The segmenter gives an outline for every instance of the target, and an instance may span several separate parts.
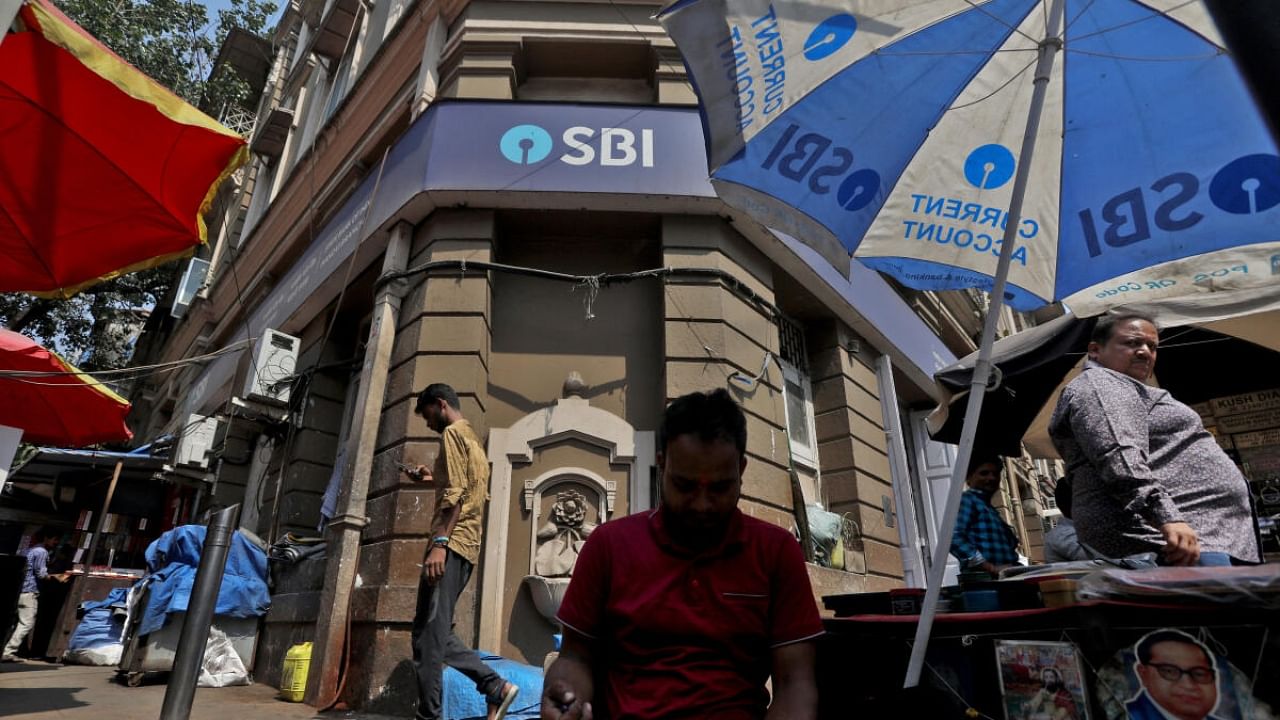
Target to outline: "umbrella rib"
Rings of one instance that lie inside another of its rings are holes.
[[[31,254],[48,275],[49,280],[55,284],[60,284],[51,267],[46,263],[43,257],[38,253],[34,252],[34,247],[33,238],[29,237],[19,224],[16,217],[5,208],[0,205],[0,212],[7,218],[29,248],[33,251]]]
[[[1010,30],[1039,45],[1039,40],[1021,31],[1019,27],[1010,24],[1004,20],[976,4],[975,0],[964,0],[970,7],[980,12],[1006,27]]]
[[[1186,28],[1186,25],[1169,14],[1169,13],[1197,3],[1201,0],[1189,0],[1164,11],[1158,10],[1147,5],[1142,5],[1154,13],[1110,27],[1097,30],[1072,39],[1077,42],[1155,19],[1159,16]],[[1093,4],[1092,0],[1087,7],[1077,15],[1077,19],[1087,12]],[[1188,28],[1191,32],[1195,31]]]
[[[61,429],[63,437],[74,443],[69,429],[60,414],[56,410],[52,403],[51,399],[40,393],[28,401],[34,400],[42,406],[44,416],[53,419],[54,423]],[[11,380],[15,382],[25,382],[20,379],[12,378]]]
[[[951,56],[974,55],[992,56],[1000,54],[1015,53],[1038,53],[1039,49],[1034,47],[1027,48],[1004,48],[996,50],[964,50],[931,52],[925,51],[887,51],[883,49],[876,49],[873,54],[885,57],[900,56],[904,57],[913,56]]]
[[[1063,29],[1062,37],[1065,38],[1068,30],[1070,30],[1074,24],[1090,10],[1097,0],[1089,0],[1089,2],[1073,17],[1067,20]]]
[[[1011,75],[1011,77],[994,90],[981,98],[975,100],[964,104],[951,107],[945,112],[950,112],[982,103],[999,93],[1007,87],[1038,62],[1038,58],[1033,60],[1017,72]]]
[[[1202,60],[1211,60],[1226,54],[1223,50],[1219,49],[1216,53],[1203,55],[1159,57],[1149,57],[1129,56],[1068,48],[1065,48],[1065,52],[1088,56],[1136,62],[1180,62]]]

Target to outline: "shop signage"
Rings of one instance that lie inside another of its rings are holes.
[[[1220,418],[1227,415],[1234,415],[1264,410],[1280,409],[1280,388],[1241,394],[1212,400],[1213,413]]]
[[[300,307],[328,301],[317,288],[340,277],[352,253],[361,253],[351,270],[361,273],[381,250],[361,244],[413,204],[420,209],[466,202],[475,207],[501,207],[504,203],[476,193],[560,194],[669,199],[716,203],[717,194],[710,183],[700,116],[695,108],[512,102],[444,101],[432,104],[393,146],[382,164],[371,169],[305,251],[251,315],[247,324],[254,334],[297,321]],[[927,376],[956,359],[881,277],[855,263],[847,277],[806,247],[792,239],[791,248],[896,347]],[[177,416],[185,417],[212,405],[235,374],[239,352],[220,356],[192,382]],[[519,206],[540,207],[536,199],[519,201]],[[654,209],[638,203],[635,210]]]
[[[1259,410],[1242,414],[1218,417],[1218,427],[1222,432],[1233,434],[1280,427],[1280,409],[1271,409],[1267,410]]]
[[[631,106],[515,103],[442,103],[435,106],[430,161],[426,163],[425,190],[517,191],[611,193],[716,198],[716,194],[710,183],[700,119],[695,109]]]
[[[1251,479],[1255,481],[1260,481],[1268,478],[1280,472],[1280,447],[1267,447],[1265,448],[1251,448],[1240,452],[1241,459],[1246,468]]]
[[[1240,449],[1270,446],[1273,445],[1280,447],[1280,428],[1274,428],[1269,430],[1241,433],[1234,436],[1235,446]]]

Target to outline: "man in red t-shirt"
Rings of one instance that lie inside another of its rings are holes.
[[[737,507],[745,465],[746,425],[743,412],[724,389],[680,397],[666,409],[658,435],[657,465],[661,468],[661,507],[603,524],[591,534],[579,556],[558,617],[564,629],[561,654],[546,674],[541,712],[543,720],[591,719],[595,715],[616,720],[715,718],[719,720],[804,720],[816,717],[815,642],[822,629],[800,547],[788,530],[744,515]],[[765,684],[772,677],[772,703]]]

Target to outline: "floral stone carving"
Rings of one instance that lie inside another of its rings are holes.
[[[550,519],[536,532],[537,546],[534,564],[535,573],[540,576],[550,578],[570,576],[582,546],[596,525],[585,520],[589,506],[583,493],[573,489],[559,491],[550,511]]]

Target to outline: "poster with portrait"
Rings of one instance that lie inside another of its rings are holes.
[[[1253,683],[1248,675],[1232,663],[1223,646],[1207,631],[1194,628],[1192,632],[1171,628],[1163,628],[1146,633],[1120,651],[1100,669],[1098,677],[1099,698],[1107,720],[1164,720],[1168,717],[1189,718],[1196,720],[1255,720],[1274,717],[1270,708],[1263,702],[1253,697]]]
[[[1005,720],[1089,720],[1090,716],[1079,650],[1073,643],[1066,642],[1001,640],[995,643],[995,647],[1000,678]]]

